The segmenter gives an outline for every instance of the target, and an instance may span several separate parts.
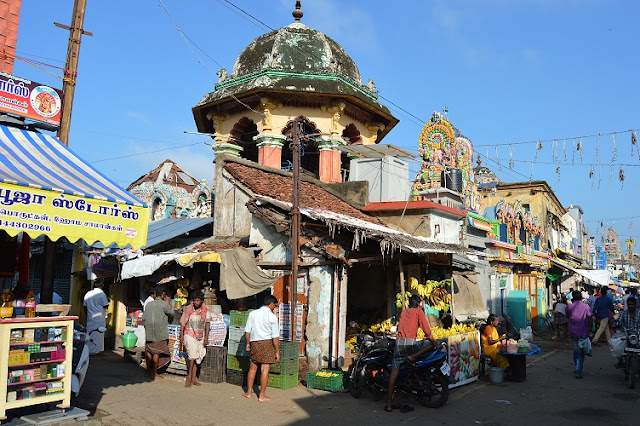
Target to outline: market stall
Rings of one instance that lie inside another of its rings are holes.
[[[59,402],[58,408],[66,408],[70,407],[73,345],[73,324],[77,317],[69,316],[45,317],[0,319],[0,391],[0,420],[6,419],[6,410],[47,403]]]

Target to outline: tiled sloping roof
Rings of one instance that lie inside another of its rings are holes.
[[[292,199],[292,177],[274,173],[236,163],[226,163],[224,167],[232,176],[257,194],[273,198],[280,201],[290,203]],[[308,182],[302,181],[300,185],[300,206],[305,208],[327,210],[360,219],[369,222],[380,224],[378,220],[362,212],[321,187]]]

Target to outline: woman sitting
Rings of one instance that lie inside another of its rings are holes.
[[[497,315],[491,314],[488,318],[482,334],[482,344],[483,354],[489,356],[496,364],[499,368],[507,368],[509,364],[506,356],[499,353],[498,348],[498,341],[506,339],[506,335],[499,336],[498,333],[497,328],[499,321]]]

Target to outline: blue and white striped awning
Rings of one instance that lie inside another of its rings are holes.
[[[75,154],[54,137],[38,133],[0,125],[0,182],[13,184],[106,201],[122,203],[135,206],[148,207],[145,203],[136,198]]]

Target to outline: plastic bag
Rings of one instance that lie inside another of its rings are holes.
[[[591,340],[587,337],[578,341],[578,346],[584,355],[588,356],[592,356],[592,347]]]
[[[608,344],[611,352],[614,357],[618,358],[624,355],[624,350],[626,346],[626,341],[624,333],[615,333],[609,340]]]
[[[528,341],[533,341],[533,333],[530,325],[526,328],[522,328],[519,330],[521,339],[524,339]]]

